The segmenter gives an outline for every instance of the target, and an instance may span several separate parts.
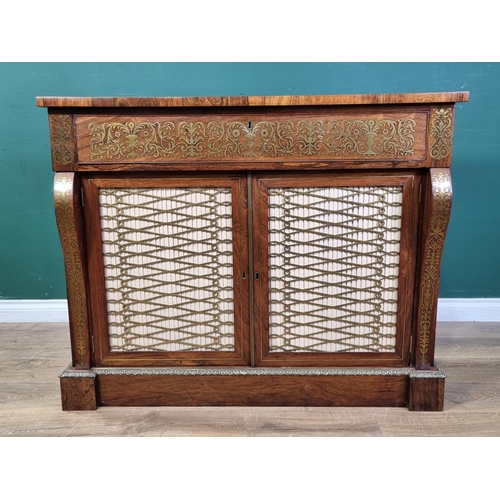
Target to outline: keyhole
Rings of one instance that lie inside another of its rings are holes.
[[[248,123],[248,129],[250,129],[251,131],[252,127],[252,123],[250,120]]]

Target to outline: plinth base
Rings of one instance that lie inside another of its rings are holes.
[[[406,406],[413,411],[443,411],[445,374],[438,369],[427,371],[418,371],[411,368],[336,369],[332,368],[168,368],[159,369],[135,368],[94,368],[88,371],[67,369],[60,375],[63,406],[63,410],[92,410],[100,406],[278,406],[377,407]]]

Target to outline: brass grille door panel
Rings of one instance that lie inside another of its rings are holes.
[[[93,307],[99,309],[94,326],[96,341],[96,358],[102,365],[119,366],[148,362],[154,365],[183,364],[248,364],[249,348],[248,333],[246,281],[241,280],[242,273],[248,273],[246,194],[246,178],[229,176],[209,179],[180,177],[143,179],[89,178],[86,184],[86,196],[93,208],[88,227],[97,243],[88,248],[96,267],[90,277],[96,283]]]
[[[324,176],[268,175],[254,181],[255,201],[254,232],[258,232],[254,253],[256,257],[255,268],[258,273],[255,290],[256,316],[255,325],[257,360],[260,365],[280,365],[283,361],[305,365],[331,365],[349,363],[374,364],[391,360],[398,365],[407,355],[409,346],[407,318],[411,305],[405,301],[411,284],[408,269],[414,260],[408,254],[409,225],[407,207],[414,183],[413,176]]]

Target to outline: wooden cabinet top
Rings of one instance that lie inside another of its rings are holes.
[[[433,103],[451,103],[468,101],[469,92],[437,92],[433,93],[372,94],[320,95],[286,96],[266,96],[186,97],[36,97],[36,105],[40,107],[178,107],[229,107],[236,106],[240,107],[249,106],[303,106],[326,105],[336,106],[347,105],[408,104]]]
[[[37,106],[48,107],[53,167],[55,171],[154,170],[169,168],[192,170],[211,168],[224,169],[246,169],[258,160],[260,169],[399,168],[450,167],[453,135],[454,103],[467,101],[469,92],[444,92],[438,93],[286,96],[177,97],[37,97]]]

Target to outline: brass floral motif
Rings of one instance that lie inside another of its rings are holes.
[[[332,121],[328,123],[329,131],[326,142],[331,154],[346,156],[354,154],[361,156],[413,156],[414,135],[416,123],[413,119],[401,120],[392,120],[386,119],[382,120],[370,119],[368,120],[352,120]]]
[[[240,121],[180,122],[132,122],[90,123],[88,127],[90,136],[90,160],[111,160],[145,158],[237,158],[317,157],[405,157],[414,155],[416,121],[410,118],[400,120],[371,118],[367,119],[316,120],[244,122]]]
[[[431,117],[430,127],[431,127],[430,135],[431,139],[430,154],[431,157],[437,160],[441,160],[450,156],[452,147],[452,138],[453,130],[452,111],[451,108],[435,110]]]
[[[292,135],[293,123],[289,121],[259,122],[247,125],[242,122],[210,122],[207,126],[207,150],[202,152],[208,157],[233,158],[244,157],[248,158],[257,157],[274,157],[289,156],[293,154],[293,140]]]
[[[430,170],[433,193],[432,209],[430,226],[423,266],[422,282],[420,290],[418,337],[420,357],[420,361],[422,365],[428,364],[428,352],[430,336],[430,331],[437,299],[440,263],[445,237],[451,210],[451,177],[448,170]]]
[[[56,174],[54,189],[55,212],[66,268],[68,295],[68,302],[71,313],[76,343],[77,364],[86,365],[87,344],[86,337],[86,323],[84,286],[83,267],[80,254],[75,223],[75,217],[73,205],[73,186],[74,174]]]
[[[65,166],[72,164],[74,161],[74,149],[72,137],[72,123],[71,116],[67,115],[51,115],[50,126],[50,138],[52,150],[52,156],[54,163]]]

